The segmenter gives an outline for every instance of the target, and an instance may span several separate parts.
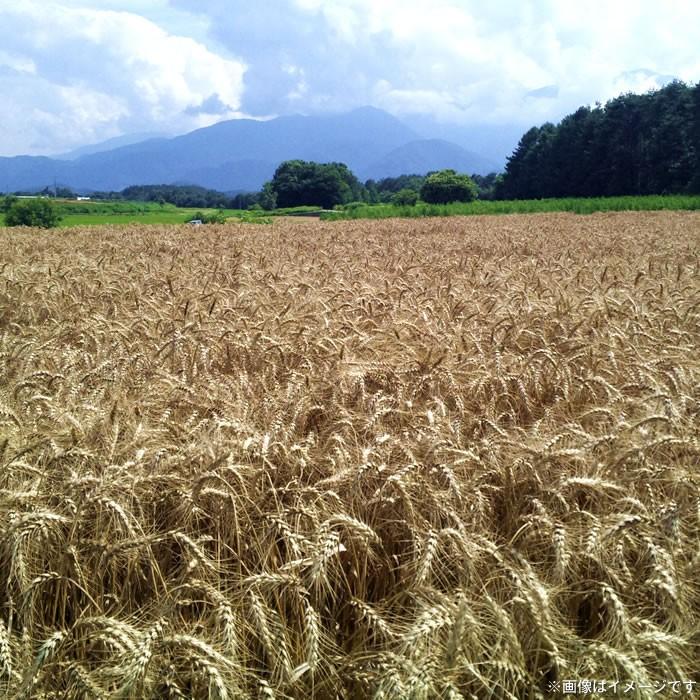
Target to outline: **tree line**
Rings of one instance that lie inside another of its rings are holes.
[[[496,197],[500,199],[521,199],[567,197],[700,193],[700,84],[689,86],[679,81],[674,81],[661,89],[643,94],[627,94],[593,107],[582,107],[566,117],[557,125],[547,123],[527,130],[507,163],[504,174],[496,185]]]
[[[232,197],[224,193],[194,185],[137,185],[128,187],[118,193],[111,193],[111,199],[121,199],[131,201],[169,203],[179,207],[194,208],[232,208]],[[99,193],[95,196],[99,198]]]
[[[478,197],[488,198],[492,195],[496,177],[495,173],[486,177],[470,176],[449,169],[421,175],[415,174],[377,180],[371,179],[362,184],[344,163],[318,163],[299,160],[290,160],[282,163],[276,170],[271,180],[265,184],[260,192],[246,197],[247,204],[265,209],[286,208],[311,205],[326,209],[355,202],[371,204],[380,203],[393,203],[399,205],[413,205],[420,199],[429,203],[445,203],[453,201],[470,201]]]
[[[337,162],[321,163],[296,159],[285,161],[278,166],[271,180],[265,183],[259,192],[230,195],[196,186],[149,185],[129,187],[118,193],[95,193],[94,198],[168,202],[181,207],[246,209],[257,208],[267,210],[312,206],[327,209],[353,202],[370,203],[393,203],[399,205],[413,205],[420,199],[429,203],[447,203],[453,201],[470,201],[476,198],[492,199],[497,178],[496,172],[486,176],[460,174],[451,169],[421,175],[413,174],[361,182],[346,164]]]
[[[125,201],[154,202],[162,204],[172,204],[179,207],[190,208],[234,208],[234,196],[197,185],[180,185],[158,184],[156,185],[138,185],[130,186],[120,191],[90,191],[90,199],[102,201]],[[71,187],[59,186],[46,187],[42,190],[23,190],[14,192],[11,196],[34,196],[63,199],[75,199],[79,196]]]
[[[280,164],[272,178],[260,191],[229,194],[195,185],[136,185],[117,191],[91,193],[91,200],[153,202],[187,208],[210,209],[242,209],[261,208],[267,210],[308,205],[326,209],[350,202],[412,204],[417,200],[429,175],[413,174],[361,182],[344,163],[317,163],[291,159]],[[476,195],[483,200],[492,198],[497,174],[493,173],[487,176],[471,175]],[[70,199],[78,196],[69,187],[46,187],[38,196]],[[34,192],[18,192],[14,194],[30,195]]]

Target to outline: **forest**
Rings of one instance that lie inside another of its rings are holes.
[[[659,90],[642,94],[626,94],[592,108],[584,106],[567,116],[557,125],[546,123],[528,130],[521,139],[496,187],[496,199],[529,199],[538,198],[700,193],[700,83],[691,87],[676,80]]]

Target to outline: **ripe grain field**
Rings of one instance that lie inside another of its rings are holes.
[[[0,229],[0,696],[33,698],[550,698],[549,684],[577,678],[637,684],[625,697],[664,697],[654,689],[670,681],[700,681],[700,273],[700,213],[574,214],[358,222],[278,221],[266,227],[231,224],[208,227],[97,227],[46,232]]]

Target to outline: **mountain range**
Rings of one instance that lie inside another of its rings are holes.
[[[89,146],[52,158],[41,156],[0,157],[0,189],[6,191],[35,190],[56,184],[82,192],[120,190],[130,185],[151,184],[195,184],[225,192],[258,190],[282,161],[296,158],[320,162],[343,162],[362,180],[409,174],[423,174],[433,170],[452,168],[460,172],[483,174],[502,169],[499,163],[447,140],[427,137],[424,129],[420,133],[387,112],[371,107],[364,107],[343,114],[320,116],[284,116],[268,120],[237,119],[225,121],[173,138],[128,136]]]

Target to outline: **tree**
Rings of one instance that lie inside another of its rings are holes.
[[[365,201],[372,203],[391,203],[395,194],[404,189],[418,192],[425,181],[425,175],[405,174],[395,177],[389,177],[376,181],[372,179],[365,181],[365,187],[366,194]]]
[[[540,127],[533,127],[522,136],[513,154],[508,158],[505,177],[499,185],[498,194],[499,198],[516,199],[525,199],[537,197],[541,187],[543,167],[549,153],[549,147],[551,140],[553,124],[547,123]]]
[[[380,195],[376,180],[370,179],[365,182],[366,198],[368,203],[375,204],[380,201]]]
[[[127,187],[119,194],[119,198],[132,201],[155,202],[162,205],[169,203],[179,207],[198,208],[230,208],[233,204],[232,199],[226,194],[194,185],[164,185],[139,185]]]
[[[393,195],[391,199],[392,204],[399,206],[414,206],[418,199],[418,193],[412,189],[405,188],[400,190]]]
[[[257,203],[260,196],[259,193],[241,192],[234,196],[231,202],[231,208],[242,210],[247,209]]]
[[[270,182],[266,182],[256,201],[263,209],[268,211],[273,210],[277,207],[277,196]]]
[[[700,81],[692,89],[691,98],[695,117],[691,126],[689,137],[690,136],[694,173],[688,184],[687,188],[688,192],[700,194]]]
[[[0,211],[6,214],[15,203],[19,201],[18,197],[14,195],[8,194],[2,200],[0,204]]]
[[[429,174],[420,190],[420,196],[423,201],[433,204],[444,204],[452,202],[466,202],[474,200],[478,194],[478,188],[469,176],[460,174],[453,170],[448,169]]]
[[[311,205],[329,209],[336,205],[363,198],[365,194],[363,186],[345,164],[339,163],[322,164],[298,160],[290,160],[282,163],[277,169],[270,184],[270,189],[277,197],[277,206],[281,208]]]
[[[493,172],[486,175],[472,174],[471,177],[478,189],[478,199],[483,200],[490,200],[494,199],[494,195],[496,184],[498,177],[497,173]]]
[[[14,202],[7,211],[5,217],[6,226],[28,226],[44,228],[50,228],[56,226],[60,220],[60,218],[54,205],[46,199],[40,198],[32,198],[34,199],[21,200]]]

